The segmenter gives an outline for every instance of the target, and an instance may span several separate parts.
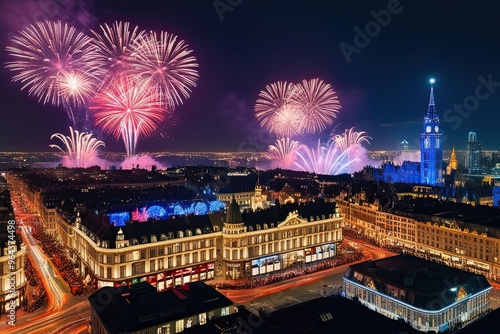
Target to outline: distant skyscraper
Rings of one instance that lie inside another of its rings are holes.
[[[411,146],[410,145],[406,139],[405,139],[398,145],[399,150],[403,151],[407,151],[411,149]]]
[[[469,132],[468,137],[468,141],[466,147],[465,166],[469,174],[481,174],[482,172],[481,160],[482,152],[482,144],[477,142],[477,136],[475,132]]]
[[[431,84],[430,97],[427,113],[423,120],[423,131],[421,134],[421,152],[420,175],[420,182],[423,184],[435,185],[442,182],[442,134],[439,127],[440,123],[439,118],[436,112],[433,89],[434,79],[430,79]]]

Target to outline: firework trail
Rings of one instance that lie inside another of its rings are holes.
[[[294,165],[296,157],[297,149],[299,145],[298,141],[294,141],[289,138],[283,138],[276,141],[274,145],[270,145],[268,150],[271,155],[276,161],[278,165],[282,168],[287,169],[291,169]]]
[[[94,101],[96,105],[92,107],[95,124],[105,131],[123,139],[128,157],[135,155],[135,151],[138,139],[140,135],[149,135],[157,128],[158,124],[164,120],[165,115],[165,111],[161,106],[158,96],[146,81],[141,81],[124,76],[120,76],[109,85],[107,89],[100,93]]]
[[[332,124],[333,120],[341,107],[337,95],[330,85],[317,78],[316,79],[304,80],[300,83],[296,85],[297,88],[293,96],[293,100],[303,113],[304,115],[304,131],[311,134],[318,133],[326,129],[327,126]]]
[[[191,92],[191,88],[196,87],[196,82],[199,76],[197,70],[198,64],[187,44],[176,36],[163,31],[159,35],[153,31],[148,34],[140,35],[132,46],[133,50],[131,60],[133,68],[133,73],[139,77],[148,81],[156,90],[161,102],[168,110],[172,110],[177,106],[183,103],[183,99],[188,98]]]
[[[57,138],[63,143],[63,147],[54,144],[48,145],[52,148],[56,148],[58,149],[67,156],[71,163],[72,167],[87,167],[90,161],[95,155],[96,150],[101,146],[105,146],[104,142],[100,141],[95,138],[92,138],[92,133],[80,132],[69,126],[70,136],[66,136],[60,133],[56,133],[51,136],[50,139]]]
[[[6,51],[14,60],[6,63],[6,67],[14,73],[12,80],[16,82],[20,81],[23,85],[21,89],[27,89],[29,95],[37,96],[40,102],[67,106],[83,97],[87,89],[77,94],[75,100],[69,97],[74,97],[67,88],[68,78],[77,75],[82,78],[85,74],[86,81],[95,79],[99,76],[94,61],[96,54],[90,42],[91,38],[67,24],[61,22],[41,21],[27,27],[12,38],[12,45],[6,47]],[[74,127],[78,121],[75,116],[72,109],[65,109]]]

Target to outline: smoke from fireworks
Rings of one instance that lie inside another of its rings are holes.
[[[57,138],[63,143],[63,147],[54,144],[48,145],[52,148],[56,148],[66,155],[66,158],[69,159],[69,165],[72,167],[87,167],[91,161],[95,156],[96,150],[101,146],[105,146],[104,142],[92,137],[92,133],[80,132],[69,126],[70,136],[66,136],[60,133],[56,133],[51,136],[50,139]]]
[[[159,123],[163,121],[165,112],[162,108],[157,95],[152,90],[148,82],[135,80],[128,77],[122,76],[113,81],[104,91],[99,93],[98,97],[95,100],[96,105],[92,107],[95,124],[100,127],[105,131],[123,139],[128,157],[135,155],[137,141],[140,135],[147,135],[154,131]]]

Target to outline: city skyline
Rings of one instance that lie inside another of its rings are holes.
[[[163,30],[181,36],[195,53],[199,63],[200,78],[189,99],[177,108],[173,126],[158,131],[150,138],[138,140],[137,151],[266,151],[276,138],[260,127],[253,108],[260,92],[266,85],[279,81],[298,82],[303,79],[321,78],[335,89],[342,106],[331,127],[322,132],[322,139],[352,126],[372,137],[368,150],[394,149],[404,138],[417,150],[422,120],[427,107],[430,77],[436,77],[435,89],[436,107],[444,134],[443,145],[444,150],[465,148],[468,132],[474,131],[485,149],[496,149],[494,126],[500,119],[492,111],[500,102],[494,59],[498,53],[495,14],[496,5],[484,0],[472,7],[463,4],[399,1],[358,2],[352,5],[345,0],[333,6],[326,1],[316,1],[305,5],[298,2],[257,3],[216,1],[152,1],[142,7],[132,2],[108,1],[100,4],[67,2],[64,10],[56,0],[43,3],[6,1],[2,2],[2,64],[10,60],[5,51],[11,35],[38,17],[54,20],[67,18],[73,9],[79,14],[72,24],[85,31],[98,28],[100,24],[124,21],[148,30]],[[12,74],[3,65],[0,77],[3,105],[0,141],[0,151],[50,151],[52,133],[66,133],[68,125],[63,108],[39,104],[36,98],[28,95],[19,82],[11,83]],[[110,136],[96,133],[106,144],[106,151],[123,151],[123,143]],[[58,8],[52,14],[48,15],[47,8]],[[19,17],[23,18],[13,23],[11,17]]]

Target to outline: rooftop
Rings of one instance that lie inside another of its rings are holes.
[[[442,265],[412,256],[401,255],[374,261],[367,261],[349,266],[344,275],[344,279],[360,284],[420,309],[429,311],[442,309],[452,304],[462,298],[488,290],[491,286],[483,275],[479,275]]]
[[[173,321],[219,308],[232,305],[232,301],[214,289],[202,282],[192,282],[179,287],[159,292],[147,282],[142,282],[131,286],[130,288],[126,287],[115,288],[111,287],[104,287],[88,297],[89,303],[110,333],[126,333]],[[101,301],[103,294],[113,297],[107,299],[105,304]]]

